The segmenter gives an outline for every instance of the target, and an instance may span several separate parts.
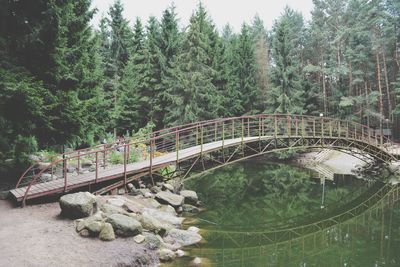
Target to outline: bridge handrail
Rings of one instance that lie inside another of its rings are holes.
[[[287,131],[294,127],[291,125],[292,121],[300,121],[308,123],[313,122],[314,128],[314,135],[318,133],[316,128],[316,122],[320,122],[321,129],[318,129],[320,135],[324,136],[325,129],[323,127],[323,123],[341,122],[347,125],[346,134],[353,133],[355,138],[359,137],[369,143],[372,136],[376,142],[372,144],[378,146],[376,138],[376,130],[374,136],[370,135],[372,129],[359,123],[324,117],[320,117],[305,115],[271,114],[261,114],[257,115],[248,115],[236,117],[209,120],[172,127],[154,132],[148,136],[140,139],[126,139],[119,142],[118,141],[108,144],[103,144],[88,148],[68,152],[61,155],[62,157],[50,163],[38,173],[34,175],[25,192],[24,201],[32,185],[36,183],[43,173],[63,162],[66,166],[66,162],[78,158],[78,169],[79,167],[79,158],[89,156],[96,155],[96,176],[98,169],[99,161],[97,157],[99,152],[104,154],[104,166],[106,159],[106,153],[123,147],[124,155],[124,166],[126,167],[130,155],[126,156],[126,150],[141,144],[146,144],[150,149],[150,163],[154,156],[154,151],[152,151],[156,145],[157,141],[163,142],[158,151],[162,151],[162,148],[167,151],[175,147],[175,151],[181,148],[180,143],[181,139],[186,138],[190,139],[196,134],[196,143],[198,140],[198,133],[199,127],[202,129],[211,126],[215,127],[215,140],[217,137],[224,138],[224,133],[219,133],[217,127],[222,126],[224,128],[226,122],[232,122],[232,130],[234,135],[235,131],[234,124],[236,120],[240,120],[242,124],[242,139],[243,135],[244,120],[247,120],[247,126],[246,130],[249,135],[252,129],[257,130],[260,134],[262,119],[274,119],[276,121],[282,118],[284,123],[289,125]],[[33,168],[34,164],[23,173],[18,181],[16,188],[20,186],[21,182],[27,173]],[[66,179],[67,171],[65,165],[62,171],[65,182],[65,191],[68,187]],[[212,132],[207,135],[203,133],[200,139],[212,137]],[[266,129],[276,131],[276,125],[271,126]],[[250,118],[252,124],[259,123],[256,125],[250,126]],[[385,147],[380,147],[380,149],[389,150]],[[298,129],[298,125],[296,123],[296,133]],[[195,129],[197,133],[190,132]],[[350,130],[348,124],[352,126]],[[339,126],[339,135],[341,136],[340,130]],[[382,140],[387,140],[382,137]]]

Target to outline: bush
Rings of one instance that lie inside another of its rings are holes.
[[[109,160],[108,160],[110,163],[115,165],[116,164],[123,164],[123,154],[120,153],[116,151],[112,151],[109,155]]]

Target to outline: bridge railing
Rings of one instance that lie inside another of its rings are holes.
[[[94,178],[92,182],[97,183],[116,170],[126,181],[133,163],[142,163],[149,168],[150,173],[155,171],[154,167],[159,168],[158,160],[168,154],[175,153],[177,163],[185,156],[185,149],[197,147],[202,151],[208,144],[219,141],[222,147],[231,139],[241,139],[244,143],[247,138],[254,138],[286,136],[303,136],[321,138],[336,137],[359,140],[375,146],[379,146],[384,149],[376,132],[361,124],[324,117],[318,117],[299,115],[263,114],[205,121],[170,128],[154,132],[150,136],[135,140],[124,140],[108,144],[104,144],[89,148],[61,154],[56,160],[39,169],[26,184],[21,183],[28,172],[24,173],[18,181],[16,188],[27,185],[24,201],[32,185],[43,183],[63,178],[65,192],[70,189],[71,182],[80,179],[85,176]],[[390,141],[384,137],[385,143]]]

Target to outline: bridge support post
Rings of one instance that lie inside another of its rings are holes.
[[[64,184],[64,192],[68,191],[67,190],[67,177],[68,179],[67,174],[67,160],[68,159],[64,158],[63,163],[63,168]]]
[[[175,142],[176,154],[176,161],[178,164],[179,160],[179,132],[180,131],[176,130],[176,138]]]
[[[150,176],[152,183],[153,187],[155,185],[154,182],[153,177],[152,173],[153,175],[153,166],[154,150],[154,146],[155,146],[153,137],[151,137],[150,146],[150,168],[149,173],[150,171]]]
[[[106,167],[106,156],[107,148],[107,144],[104,144],[103,151],[104,149],[103,154],[103,169],[107,168]]]
[[[96,151],[95,158],[95,169],[96,167],[95,172],[95,182],[97,185],[98,179],[98,168],[99,170],[98,166],[99,164],[98,151]]]
[[[127,181],[127,146],[125,143],[124,148],[124,187],[126,187]]]
[[[80,169],[80,150],[78,150],[77,165],[77,171],[79,175]],[[53,175],[53,172],[52,173]]]

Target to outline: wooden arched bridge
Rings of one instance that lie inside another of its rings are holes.
[[[151,178],[160,171],[173,170],[174,175],[184,179],[208,170],[214,169],[239,160],[267,153],[293,149],[327,148],[342,151],[363,159],[368,159],[383,163],[389,163],[398,159],[389,140],[380,136],[378,132],[358,123],[329,118],[298,115],[261,114],[257,115],[220,119],[198,122],[157,131],[146,137],[138,139],[131,139],[70,152],[60,155],[50,163],[35,163],[23,173],[14,189],[9,192],[18,201],[22,201],[24,206],[26,200],[57,193],[62,193],[96,185],[113,180],[114,184],[109,185],[105,190],[98,193],[124,186],[132,180],[147,176]]]

